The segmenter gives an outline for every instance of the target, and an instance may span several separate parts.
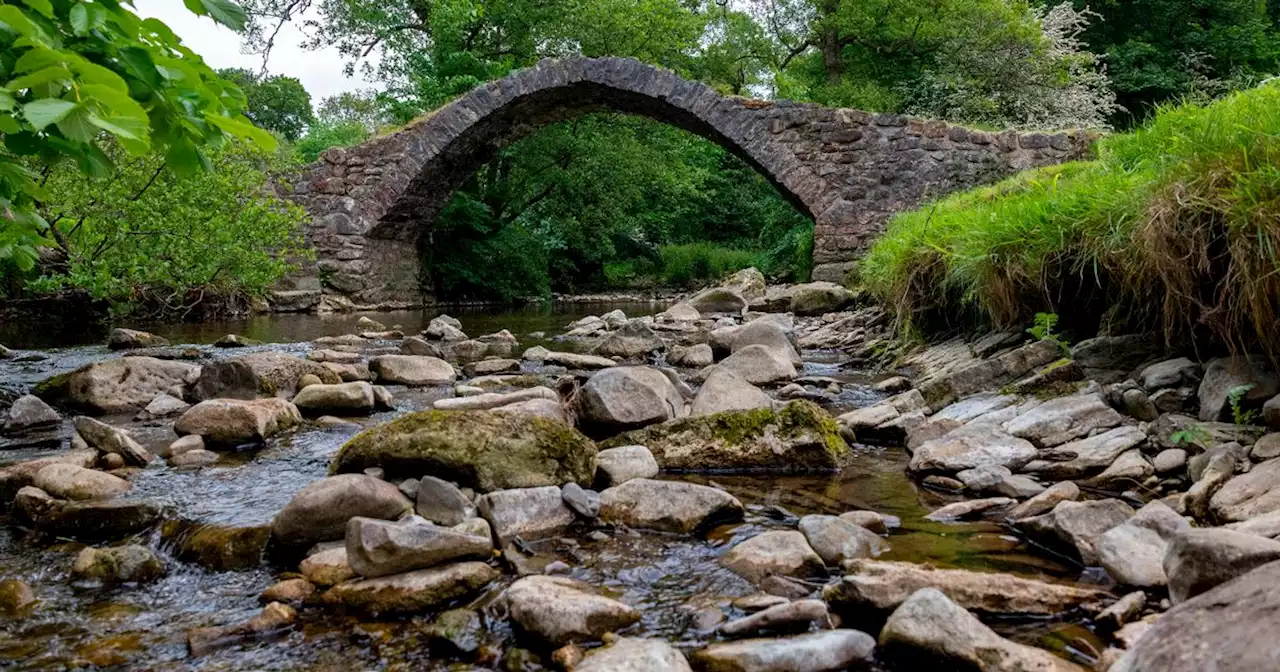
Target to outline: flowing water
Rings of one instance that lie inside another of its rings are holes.
[[[21,529],[0,518],[0,578],[18,578],[30,583],[41,603],[30,616],[0,621],[0,669],[57,670],[81,668],[250,670],[311,669],[477,669],[451,661],[432,647],[424,629],[430,617],[390,621],[356,620],[314,607],[300,609],[300,625],[273,640],[235,645],[195,659],[186,653],[186,629],[240,622],[260,611],[257,595],[290,568],[262,567],[245,571],[213,571],[166,556],[170,572],[151,585],[109,588],[75,585],[69,570],[80,544],[29,540]],[[679,476],[700,483],[712,481],[737,496],[748,508],[745,522],[719,527],[700,537],[625,533],[600,542],[579,533],[535,544],[539,562],[561,559],[573,567],[571,575],[599,586],[640,610],[645,618],[624,634],[662,636],[689,650],[710,642],[708,615],[737,616],[729,600],[755,591],[748,583],[720,566],[717,559],[734,544],[765,529],[793,526],[797,515],[867,509],[898,517],[902,525],[889,533],[887,559],[980,570],[1005,571],[1048,580],[1079,581],[1080,571],[992,523],[936,524],[923,516],[949,499],[918,487],[904,473],[907,457],[902,450],[856,446],[857,456],[841,474],[816,476]],[[133,495],[166,504],[177,518],[209,525],[244,527],[267,524],[301,487],[325,475],[331,455],[360,427],[325,429],[307,426],[252,453],[227,454],[216,466],[197,471],[173,471],[158,461],[136,477]],[[219,351],[208,345],[227,332],[266,342],[261,348],[304,354],[311,338],[353,332],[358,316],[281,315],[231,322],[153,327],[176,344],[191,344],[216,357],[244,354],[247,350]],[[39,349],[47,360],[0,363],[0,387],[19,392],[47,377],[110,355],[100,344],[105,334],[95,328],[42,330],[36,325],[0,325],[0,341],[16,349]],[[541,342],[563,350],[565,346],[550,340],[574,319],[619,307],[632,316],[654,312],[658,308],[645,304],[499,312],[479,310],[454,312],[468,334],[483,334],[506,328],[516,334],[524,348]],[[1098,641],[1081,620],[999,622],[997,629],[1014,639],[1065,652],[1097,651]],[[833,377],[844,382],[844,390],[828,408],[835,413],[876,402],[867,374],[844,366],[838,352],[805,352],[806,375]],[[514,639],[492,600],[502,582],[474,601],[487,619],[487,643],[478,662],[492,662]],[[358,420],[366,427],[426,406],[449,390],[394,390],[397,410]],[[167,425],[147,426],[119,417],[105,420],[127,426],[149,448],[158,448],[174,438]],[[412,334],[425,326],[432,313],[403,312],[371,316]],[[0,448],[0,465],[57,451],[47,446]],[[174,550],[157,537],[141,540],[167,554]]]

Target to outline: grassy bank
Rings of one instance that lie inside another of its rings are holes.
[[[1243,348],[1259,347],[1280,355],[1280,330],[1275,327],[1280,310],[1280,84],[1272,83],[1207,104],[1167,107],[1139,131],[1107,137],[1097,144],[1098,160],[1030,171],[997,185],[956,195],[928,207],[896,217],[859,267],[862,284],[895,309],[904,327],[930,331],[980,326],[1027,326],[1037,312],[1058,312],[1064,325],[1081,333],[1159,328],[1172,340],[1193,336]]]

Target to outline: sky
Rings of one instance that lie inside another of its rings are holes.
[[[135,12],[140,16],[158,18],[164,22],[194,51],[202,56],[209,65],[215,68],[241,67],[257,72],[261,66],[261,56],[242,54],[240,35],[204,17],[199,17],[188,11],[179,0],[135,0]],[[268,65],[270,74],[285,75],[298,78],[311,95],[313,103],[317,105],[326,97],[346,91],[371,87],[359,77],[348,78],[343,75],[344,59],[332,48],[316,51],[301,49],[303,35],[295,26],[286,26],[278,37]]]

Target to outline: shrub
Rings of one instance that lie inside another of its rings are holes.
[[[661,265],[660,278],[664,285],[675,287],[688,287],[708,281],[716,280],[734,272],[754,265],[757,256],[755,252],[718,246],[711,243],[691,243],[680,245],[667,245],[660,248]]]

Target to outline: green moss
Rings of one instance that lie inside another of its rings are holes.
[[[55,375],[36,384],[31,393],[49,403],[61,403],[69,398],[69,381],[75,371]]]

